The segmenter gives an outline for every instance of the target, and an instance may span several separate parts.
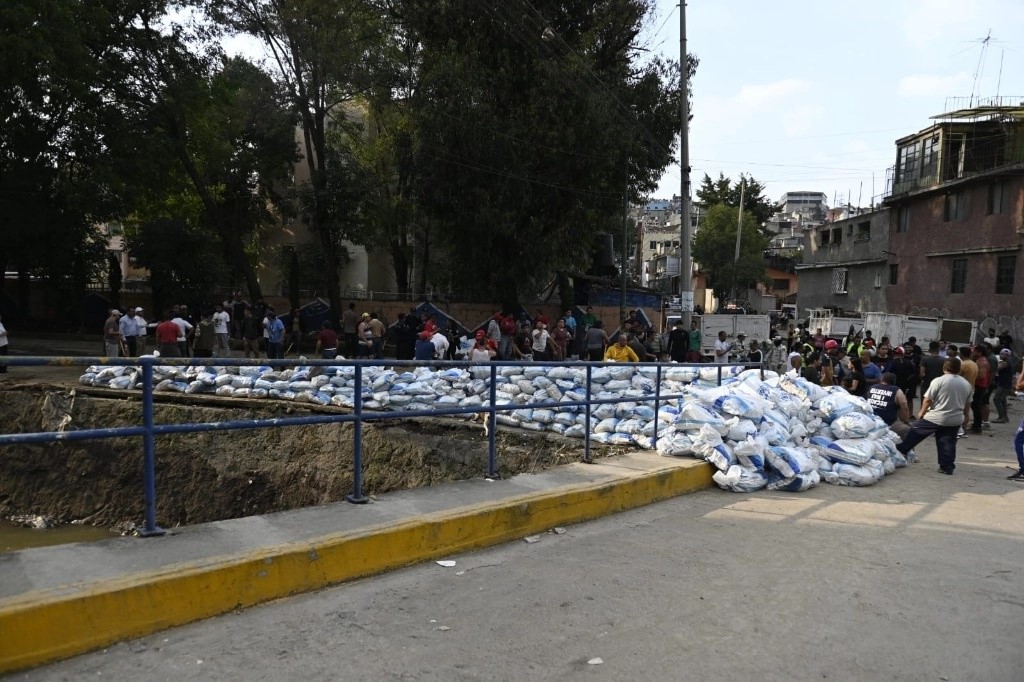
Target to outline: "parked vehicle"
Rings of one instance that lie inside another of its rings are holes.
[[[933,340],[941,340],[958,345],[968,345],[974,343],[977,335],[977,321],[946,318],[935,318],[885,313],[866,313],[864,319],[865,328],[872,332],[873,337],[877,339],[887,336],[894,345],[903,343],[912,336],[916,338],[918,345],[925,347]]]

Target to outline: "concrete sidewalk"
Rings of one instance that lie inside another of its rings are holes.
[[[712,485],[710,464],[686,458],[666,458],[647,451],[599,460],[597,464],[572,464],[539,474],[521,475],[506,481],[471,480],[385,495],[365,506],[343,503],[175,529],[163,538],[116,538],[108,541],[31,549],[0,556],[0,673],[54,661],[129,638],[290,595],[430,559],[436,559],[663,500]]]

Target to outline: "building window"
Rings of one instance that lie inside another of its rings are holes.
[[[834,268],[832,271],[832,294],[848,294],[848,269],[844,268]]]
[[[944,220],[948,222],[951,221],[956,221],[964,219],[966,212],[966,203],[963,191],[947,193],[944,198]]]
[[[882,284],[882,273],[875,273],[874,278],[874,288],[881,288]]]
[[[1002,214],[1006,209],[1006,205],[1008,197],[1007,190],[1007,183],[1003,181],[990,184],[988,188],[987,207],[987,215]]]
[[[820,245],[825,246],[831,244],[831,230],[827,229],[820,231],[819,238]]]
[[[967,273],[967,258],[960,259],[953,259],[952,264],[951,293],[958,294],[965,293]]]
[[[836,228],[832,230],[832,242],[836,244],[842,244],[842,232],[841,228]]]
[[[789,279],[772,279],[772,286],[773,290],[782,291],[789,291]]]
[[[898,163],[897,182],[903,182],[917,178],[919,147],[917,141],[907,146],[900,148],[898,152]]]
[[[1017,255],[999,256],[997,263],[996,283],[995,294],[1012,294],[1014,284]]]
[[[893,286],[897,285],[898,281],[898,264],[889,264],[889,285]]]
[[[649,248],[650,250],[654,250],[656,249],[658,245],[656,241],[650,241],[649,244]]]
[[[847,236],[853,236],[854,225],[851,223],[847,225]]]
[[[856,241],[866,241],[870,240],[870,221],[865,221],[857,224]]]
[[[923,145],[920,176],[924,178],[931,176],[935,171],[937,167],[939,139],[939,134],[937,133],[931,137],[924,140]]]
[[[897,211],[897,224],[896,233],[905,233],[909,231],[909,207],[904,206],[899,208]]]

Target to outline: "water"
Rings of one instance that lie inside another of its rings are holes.
[[[5,520],[0,519],[0,553],[13,551],[22,549],[87,541],[94,541],[116,537],[114,533],[107,529],[85,525],[67,525],[49,529],[43,529],[23,528]]]

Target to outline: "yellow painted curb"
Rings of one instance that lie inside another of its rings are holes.
[[[430,559],[502,543],[519,537],[637,507],[712,486],[712,467],[701,462],[667,463],[655,469],[617,473],[615,478],[584,485],[574,485],[424,516],[416,520],[339,534],[238,554],[169,566],[153,572],[32,592],[0,601],[0,674],[66,658],[117,642],[264,602]]]

